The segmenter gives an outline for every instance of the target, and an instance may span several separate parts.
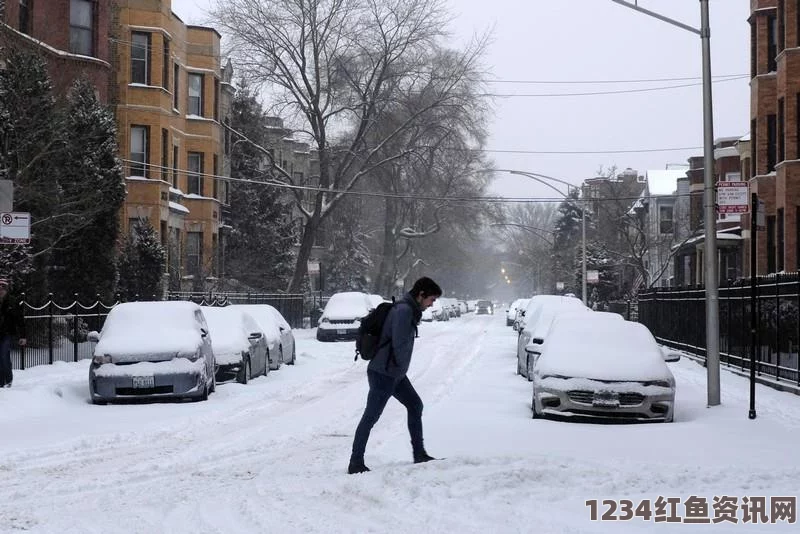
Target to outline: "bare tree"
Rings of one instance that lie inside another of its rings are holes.
[[[483,42],[477,43],[454,55],[446,69],[432,61],[438,43],[445,35],[446,17],[443,0],[218,0],[214,16],[218,24],[233,40],[232,51],[241,71],[270,94],[285,116],[288,112],[298,124],[298,130],[309,138],[319,160],[319,177],[309,205],[300,190],[295,190],[295,204],[303,219],[302,237],[289,290],[299,291],[306,274],[307,264],[319,228],[344,195],[377,170],[408,155],[411,150],[385,151],[386,146],[405,132],[422,124],[437,110],[460,99],[460,82],[473,71],[479,59]],[[398,105],[398,97],[414,91],[426,91],[427,103],[408,115],[392,129],[382,130],[378,136],[379,119],[386,110]],[[273,161],[273,169],[281,181],[292,186],[299,186],[290,172]]]

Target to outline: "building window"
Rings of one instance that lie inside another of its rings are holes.
[[[778,51],[777,44],[777,17],[771,14],[768,18],[768,47],[767,51],[768,57],[767,72],[773,72],[777,70],[777,62],[776,60]]]
[[[776,272],[776,216],[766,216],[767,230],[767,274]]]
[[[147,177],[148,166],[149,142],[148,144],[149,134],[149,126],[139,126],[135,125],[131,126],[130,143],[130,176],[134,176]]]
[[[751,176],[755,176],[758,175],[757,160],[758,149],[757,138],[757,120],[753,119],[751,122]],[[800,95],[798,95],[799,100],[800,99]]]
[[[784,270],[784,228],[785,230],[784,221],[784,208],[777,209],[777,271],[780,272]]]
[[[186,272],[190,275],[201,276],[201,271],[202,243],[203,232],[187,232],[186,237]]]
[[[204,75],[200,74],[190,73],[188,76],[189,83],[188,88],[188,107],[187,114],[199,116],[203,116],[203,85]]]
[[[219,99],[220,95],[220,81],[215,78],[214,83],[214,107],[213,116],[214,120],[219,121],[219,107],[220,103]]]
[[[219,161],[218,155],[214,153],[213,158],[213,179],[212,177],[213,183],[213,198],[219,199],[219,179],[218,181],[219,172],[218,165]]]
[[[173,109],[178,110],[179,108],[179,77],[180,69],[179,65],[175,62],[173,69],[173,105]]]
[[[777,155],[777,161],[783,161],[786,159],[785,150],[785,136],[784,132],[785,118],[785,100],[781,97],[778,101],[777,133],[778,140]]]
[[[178,170],[179,150],[179,146],[173,146],[173,155],[172,178],[172,184],[175,189],[179,188],[178,187]]]
[[[673,233],[673,206],[659,206],[659,227],[660,233],[665,234],[669,234]]]
[[[189,152],[187,160],[187,181],[187,193],[190,194],[203,195],[203,179],[202,175],[203,171],[203,154],[196,152]]]
[[[131,82],[134,83],[149,85],[150,79],[149,73],[150,59],[150,48],[151,36],[149,33],[137,32],[132,32],[131,57]]]
[[[766,172],[770,173],[774,171],[777,162],[776,158],[777,146],[777,134],[776,115],[772,114],[767,116],[767,167]]]
[[[751,28],[751,78],[755,78],[758,74],[757,69],[757,54],[758,50],[757,43],[757,18],[754,17],[750,22]]]
[[[785,29],[786,25],[785,8],[785,0],[778,0],[777,15],[778,24],[777,33],[777,52],[779,53],[783,51],[785,47]]]
[[[70,51],[75,54],[93,56],[93,23],[94,19],[93,6],[93,2],[89,0],[71,0],[70,5]]]
[[[163,48],[162,71],[162,86],[165,90],[169,90],[170,83],[169,85],[170,63],[171,65],[170,56],[170,41],[165,36],[163,39]]]
[[[161,132],[161,175],[163,181],[168,182],[169,180],[169,134],[167,129],[162,129]]]
[[[29,34],[31,29],[30,26],[30,6],[33,0],[19,0],[19,26],[18,30],[23,33]]]

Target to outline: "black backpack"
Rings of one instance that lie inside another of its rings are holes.
[[[361,321],[356,337],[356,352],[354,361],[357,361],[359,356],[364,360],[372,360],[380,349],[391,342],[389,339],[384,345],[379,346],[380,337],[386,320],[390,311],[394,305],[394,302],[384,302],[380,304],[365,317]]]

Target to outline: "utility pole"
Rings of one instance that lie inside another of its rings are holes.
[[[702,48],[703,108],[704,136],[704,228],[705,234],[704,261],[704,274],[706,309],[706,353],[707,375],[707,406],[716,406],[720,404],[719,320],[719,296],[718,257],[716,227],[716,202],[714,162],[713,109],[712,101],[710,39],[709,0],[700,0],[701,14],[701,26],[700,30],[639,6],[626,0],[610,0],[616,3],[660,20],[700,36]]]

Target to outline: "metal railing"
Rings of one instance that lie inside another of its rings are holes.
[[[88,332],[101,330],[110,310],[121,302],[139,300],[138,295],[126,300],[117,294],[113,303],[104,303],[98,294],[89,305],[76,294],[72,303],[63,306],[55,302],[51,293],[47,302],[37,306],[26,301],[23,293],[20,304],[25,323],[27,344],[24,348],[16,345],[11,350],[12,369],[20,369],[58,362],[73,362],[92,357],[93,345],[87,338]],[[293,328],[302,328],[306,309],[313,309],[317,304],[319,296],[296,294],[236,293],[219,293],[213,294],[172,292],[168,294],[168,300],[183,300],[195,302],[204,306],[225,306],[231,304],[269,304],[276,308]]]
[[[756,374],[768,376],[777,381],[789,382],[800,385],[800,321],[797,314],[800,309],[800,276],[796,273],[770,275],[757,278],[756,307]],[[701,286],[683,288],[664,288],[641,291],[638,296],[639,321],[646,325],[662,343],[694,353],[705,359],[705,292]],[[743,370],[750,368],[751,340],[751,292],[750,279],[741,279],[720,285],[719,300],[720,363]]]

